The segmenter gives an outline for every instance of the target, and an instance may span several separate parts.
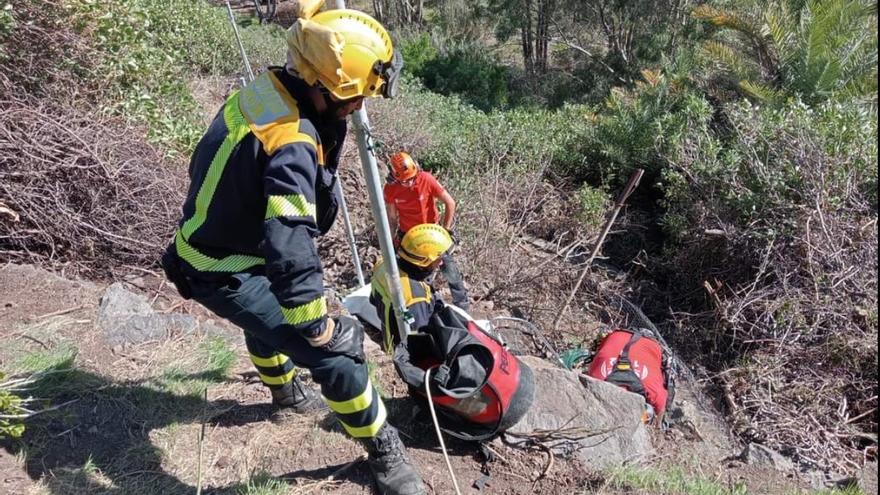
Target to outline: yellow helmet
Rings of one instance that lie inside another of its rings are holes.
[[[302,17],[288,29],[287,36],[289,65],[309,84],[319,82],[333,95],[340,100],[381,95],[390,98],[396,95],[398,77],[403,65],[402,57],[394,50],[391,38],[383,26],[369,15],[359,11],[346,9],[324,11],[314,14],[301,12]]]
[[[417,266],[424,268],[429,266],[440,258],[453,244],[451,236],[442,226],[435,224],[421,224],[410,229],[402,238],[398,254],[403,259]]]

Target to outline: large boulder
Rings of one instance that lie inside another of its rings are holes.
[[[175,335],[182,335],[191,333],[198,328],[198,321],[191,315],[172,314],[168,315],[155,312],[145,297],[126,290],[121,283],[115,283],[109,286],[102,297],[98,312],[97,323],[98,328],[102,330],[109,345],[135,344],[151,340],[160,340]]]
[[[518,423],[507,432],[507,440],[512,443],[526,445],[538,435],[551,438],[541,441],[557,455],[574,455],[590,467],[601,469],[643,460],[653,452],[647,426],[642,421],[642,414],[645,406],[644,399],[639,395],[628,392],[616,386],[568,371],[539,358],[529,356],[522,359],[533,370],[535,379],[535,397],[532,407]]]

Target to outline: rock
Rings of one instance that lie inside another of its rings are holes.
[[[858,487],[867,495],[878,495],[878,462],[874,461],[866,464],[858,475]]]
[[[192,333],[198,326],[198,322],[193,316],[176,314],[167,315],[155,313],[146,299],[142,296],[127,291],[121,283],[113,283],[105,292],[101,299],[101,303],[98,312],[97,325],[104,333],[105,338],[110,345],[130,344],[166,338],[172,335]]]
[[[590,436],[574,441],[559,440],[545,443],[555,454],[576,456],[590,467],[601,469],[644,459],[652,453],[651,441],[646,427],[641,420],[645,400],[640,396],[613,385],[576,374],[535,357],[528,356],[521,359],[534,371],[536,395],[532,407],[521,420],[508,431],[507,440],[514,445],[526,443],[520,435],[527,435],[539,430],[578,429]]]
[[[379,357],[385,354],[380,344],[376,342],[372,339],[367,336],[364,340],[364,352],[367,357]]]
[[[750,465],[773,468],[778,471],[793,471],[795,466],[792,461],[778,452],[763,445],[755,443],[751,443],[746,446],[741,457]]]
[[[818,471],[810,471],[805,474],[805,476],[813,490],[825,490],[827,483],[827,478],[824,472]]]

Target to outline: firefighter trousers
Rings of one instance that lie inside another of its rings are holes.
[[[244,331],[247,348],[264,384],[271,387],[276,387],[292,380],[295,375],[295,366],[309,369],[313,380],[320,385],[323,397],[349,435],[356,438],[369,438],[375,436],[386,420],[386,409],[380,397],[370,381],[366,363],[359,363],[347,356],[328,352],[312,346],[285,322],[279,302],[271,291],[269,280],[263,275],[247,273],[233,274],[225,283],[211,283],[189,279],[193,298],[218,316],[229,320]]]
[[[447,252],[441,257],[443,261],[440,271],[448,283],[450,290],[453,304],[464,310],[469,310],[469,302],[468,295],[460,269],[450,253]]]

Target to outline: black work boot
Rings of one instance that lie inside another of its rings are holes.
[[[427,492],[419,474],[408,459],[405,449],[396,429],[387,422],[379,431],[375,437],[367,439],[359,439],[365,446],[368,453],[367,462],[373,474],[380,495],[425,495]]]
[[[272,403],[276,408],[271,417],[272,422],[278,422],[289,419],[295,415],[325,410],[327,406],[316,391],[306,386],[299,376],[295,376],[292,381],[285,384],[279,388],[272,389]]]

